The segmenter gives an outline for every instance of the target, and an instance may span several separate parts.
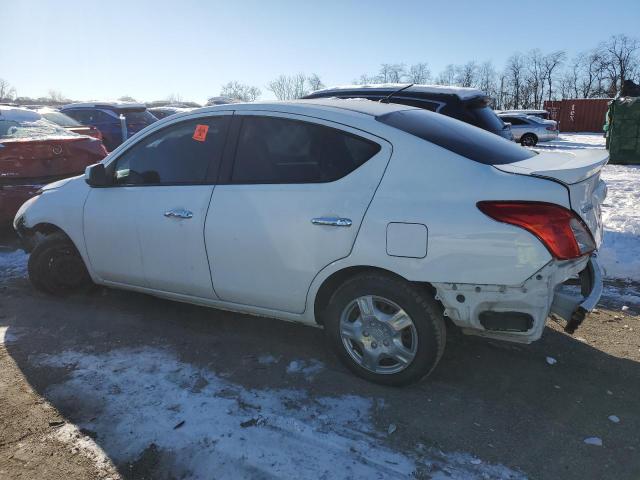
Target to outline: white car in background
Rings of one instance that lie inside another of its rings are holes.
[[[543,119],[537,116],[521,114],[513,114],[499,113],[498,115],[502,121],[510,125],[514,141],[521,143],[521,145],[530,147],[535,145],[540,142],[544,142],[556,140],[559,134],[557,122]]]
[[[279,103],[228,104],[175,115],[147,127],[113,151],[103,162],[87,168],[85,176],[55,182],[22,206],[13,223],[30,254],[29,275],[34,286],[48,293],[67,294],[92,282],[196,304],[323,326],[330,343],[347,366],[360,376],[384,384],[406,384],[422,378],[436,366],[445,348],[445,316],[467,333],[526,344],[541,337],[550,310],[567,319],[567,330],[572,332],[595,305],[603,287],[594,253],[602,240],[600,205],[607,192],[599,174],[608,157],[599,152],[539,154],[465,123],[421,109],[369,101],[322,99]],[[576,274],[582,279],[583,296],[558,293],[557,286]]]

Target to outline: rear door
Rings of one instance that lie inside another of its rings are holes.
[[[108,169],[114,175],[114,185],[106,188],[92,188],[85,205],[84,220],[85,237],[89,258],[93,268],[101,278],[110,282],[205,298],[215,298],[212,286],[203,233],[206,216],[226,139],[230,115],[217,114],[171,124],[146,136],[118,156]]]
[[[245,112],[235,117],[238,132],[235,153],[227,171],[223,170],[220,181],[214,192],[205,227],[205,240],[216,294],[224,301],[282,311],[300,313],[304,311],[307,291],[315,275],[328,264],[349,255],[366,210],[380,181],[391,154],[391,146],[385,141],[363,132],[322,120],[296,115],[259,112]]]

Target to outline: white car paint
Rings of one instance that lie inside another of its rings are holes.
[[[511,170],[478,163],[376,120],[375,115],[409,108],[372,102],[348,102],[324,99],[294,102],[222,105],[176,115],[155,123],[128,139],[103,161],[107,166],[147,134],[182,120],[215,115],[261,115],[305,119],[375,140],[382,148],[377,155],[342,179],[331,183],[283,185],[228,185],[92,188],[79,176],[28,201],[19,211],[15,220],[30,230],[44,223],[58,226],[75,242],[95,283],[145,292],[176,300],[315,324],[314,302],[321,287],[331,275],[350,267],[378,267],[413,281],[432,283],[451,320],[469,332],[517,341],[530,342],[540,337],[557,285],[584,268],[587,258],[562,262],[553,259],[541,241],[523,229],[492,220],[475,207],[477,201],[513,199],[551,202],[571,209],[572,202],[565,183],[538,177],[534,160],[522,162]],[[531,313],[536,322],[530,331],[508,334],[484,331],[477,314],[487,303],[504,312],[510,309]],[[420,256],[414,241],[393,230],[393,224],[422,225],[427,232],[426,255]],[[350,218],[354,223],[346,229],[311,224],[312,218],[327,216]],[[194,213],[189,221],[164,217],[163,212],[178,208],[188,209]],[[575,166],[577,181],[601,159],[581,159]],[[469,302],[464,306],[457,304],[454,293],[461,288],[468,292]],[[543,173],[561,180],[564,170],[553,173],[547,166]],[[392,226],[392,253],[388,252],[389,226]]]

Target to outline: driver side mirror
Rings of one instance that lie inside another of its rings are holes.
[[[104,166],[101,162],[93,165],[88,166],[85,171],[85,180],[88,185],[92,187],[102,187],[110,185],[111,183]]]

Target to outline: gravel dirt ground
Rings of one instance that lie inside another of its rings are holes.
[[[514,345],[463,336],[450,327],[445,355],[435,372],[425,381],[407,388],[385,388],[357,379],[340,365],[325,345],[321,329],[171,302],[140,294],[104,289],[62,299],[36,293],[20,268],[0,280],[0,479],[175,478],[283,478],[338,478],[431,478],[640,479],[640,310],[637,305],[622,310],[620,301],[606,299],[573,337],[562,332],[562,327],[550,321],[542,339],[531,345]],[[5,253],[13,248],[13,240],[4,238]],[[611,284],[610,289],[630,287]]]

